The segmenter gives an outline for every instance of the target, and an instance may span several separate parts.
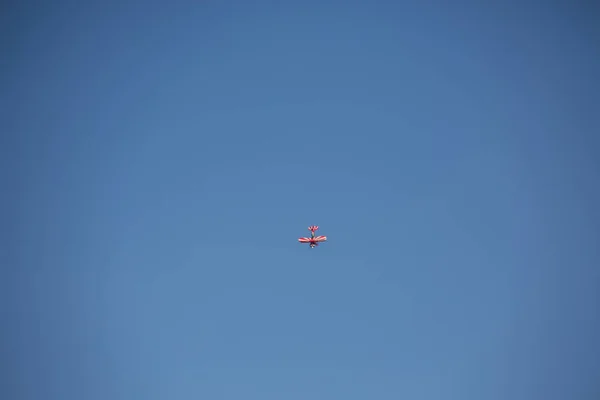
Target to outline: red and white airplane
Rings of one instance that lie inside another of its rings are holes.
[[[308,243],[312,249],[317,246],[318,246],[318,243],[327,241],[327,236],[315,236],[315,231],[319,229],[319,227],[317,226],[311,226],[307,228],[311,231],[311,236],[310,238],[304,237],[299,238],[298,241],[301,243]]]

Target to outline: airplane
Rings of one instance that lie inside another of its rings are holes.
[[[316,231],[320,228],[317,226],[311,226],[307,228],[311,232],[311,236],[310,238],[304,237],[299,238],[298,241],[301,243],[308,243],[311,249],[319,245],[318,244],[318,243],[327,241],[327,236],[315,236],[315,231]]]

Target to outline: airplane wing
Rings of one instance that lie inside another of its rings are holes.
[[[327,240],[327,237],[325,236],[316,236],[313,240],[313,241],[318,242],[323,242]]]
[[[297,240],[301,243],[310,243],[311,241],[311,239],[310,238],[302,237]]]

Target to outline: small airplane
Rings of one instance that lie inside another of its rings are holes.
[[[316,231],[320,228],[317,226],[311,226],[307,228],[309,229],[307,230],[311,231],[311,236],[310,238],[304,237],[299,238],[298,241],[301,243],[308,243],[310,246],[310,248],[314,248],[314,247],[318,246],[318,243],[327,241],[327,236],[315,236],[315,231]]]

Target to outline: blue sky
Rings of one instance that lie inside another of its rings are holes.
[[[592,400],[600,396],[599,231],[599,57],[594,45],[600,38],[596,9],[579,4],[508,2],[246,2],[98,3],[56,1],[5,6],[0,25],[4,57],[1,61],[3,217],[2,250],[2,397],[18,400],[221,399],[229,400],[362,399]],[[330,241],[314,250],[296,242],[315,223]]]

